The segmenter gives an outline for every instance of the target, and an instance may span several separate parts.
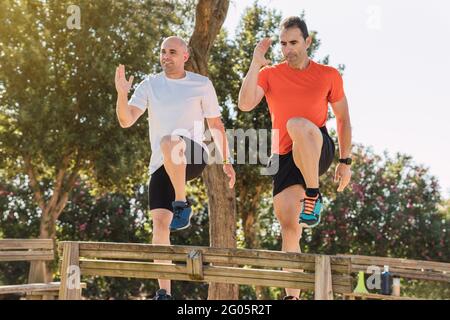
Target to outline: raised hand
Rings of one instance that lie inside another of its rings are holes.
[[[259,65],[264,66],[270,63],[270,61],[265,58],[265,54],[266,54],[272,42],[273,41],[269,38],[263,38],[257,45],[254,50],[253,57],[253,62]]]
[[[115,86],[118,93],[118,94],[122,94],[127,95],[132,86],[132,83],[134,79],[134,76],[130,76],[129,80],[126,80],[125,73],[125,66],[121,64],[116,68],[115,79]]]

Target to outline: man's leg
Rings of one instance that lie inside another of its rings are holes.
[[[282,250],[288,252],[300,252],[300,244],[299,244],[302,234],[302,228],[298,221],[299,221],[300,203],[304,197],[305,191],[301,185],[293,185],[276,194],[273,200],[275,214],[281,226],[282,240]],[[286,288],[286,295],[290,296],[299,297],[300,289],[296,289]],[[284,269],[289,270],[296,271],[291,269]]]
[[[164,136],[161,140],[161,148],[164,160],[164,167],[172,183],[173,187],[175,191],[175,201],[186,201],[186,193],[185,189],[186,179],[186,159],[185,155],[186,145],[184,139],[178,136],[173,137],[171,136]]]
[[[173,214],[172,212],[166,209],[154,209],[150,211],[152,217],[153,223],[153,231],[152,244],[170,245],[170,232],[169,227],[172,220]],[[166,290],[168,294],[171,294],[171,280],[166,280],[158,279],[159,284],[160,288]],[[165,263],[169,264],[172,261],[162,260],[155,260],[154,263]]]
[[[287,127],[288,133],[293,142],[293,156],[295,164],[300,170],[304,178],[307,188],[312,188],[316,189],[319,188],[319,162],[321,154],[323,139],[322,133],[316,125],[310,121],[304,118],[290,118],[287,123]]]
[[[306,184],[305,196],[301,210],[299,223],[311,228],[316,227],[320,222],[320,216],[322,205],[322,198],[319,189],[319,164],[321,156],[323,143],[323,135],[319,128],[309,120],[302,118],[290,118],[287,123],[287,129],[289,134],[293,141],[293,147],[292,151],[294,162],[301,172]]]

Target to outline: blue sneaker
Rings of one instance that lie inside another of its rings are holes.
[[[173,213],[174,213],[172,221],[170,225],[170,230],[172,231],[176,231],[185,229],[189,227],[190,225],[190,220],[192,216],[192,210],[190,205],[189,202],[179,201],[173,201],[172,204],[173,209]]]
[[[159,289],[156,293],[156,295],[151,299],[154,300],[173,300],[173,297],[170,295],[166,293],[168,292],[164,289]]]
[[[302,202],[302,209],[300,214],[299,223],[305,225],[305,227],[312,228],[316,227],[320,223],[320,219],[321,215],[320,215],[322,207],[322,197],[320,193],[315,196],[316,197],[311,197],[305,196],[305,198]]]

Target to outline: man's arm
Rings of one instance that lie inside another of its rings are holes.
[[[229,187],[232,188],[235,182],[235,173],[231,163],[226,160],[230,159],[230,154],[228,146],[228,142],[226,134],[224,125],[220,117],[216,117],[214,118],[207,118],[207,123],[215,144],[224,162],[223,170],[227,175],[230,179],[229,183]]]
[[[116,111],[119,123],[122,128],[127,128],[132,126],[137,120],[145,111],[137,107],[128,104],[128,99],[127,95],[122,94],[118,94],[116,106]]]
[[[128,93],[131,88],[134,77],[132,76],[126,81],[125,74],[125,68],[122,64],[116,69],[115,80],[115,84],[118,95],[117,98],[116,108],[116,112],[119,123],[122,128],[127,128],[133,125],[136,121],[145,111],[137,107],[128,104]]]
[[[242,111],[247,112],[252,110],[259,104],[262,99],[264,95],[264,91],[261,87],[257,85],[258,80],[258,76],[261,66],[252,62],[249,70],[243,81],[239,94],[238,104],[238,108]]]
[[[238,104],[238,108],[242,111],[250,111],[256,107],[260,102],[264,95],[264,91],[258,84],[258,77],[259,71],[261,67],[268,64],[269,62],[264,56],[271,44],[271,39],[266,38],[259,42],[254,51],[253,58],[248,72],[244,79],[239,93]]]
[[[339,101],[331,104],[332,110],[336,117],[337,124],[337,128],[338,140],[339,146],[340,158],[346,158],[350,157],[352,145],[352,138],[351,125],[348,104],[346,97],[345,96]]]
[[[340,158],[346,158],[350,157],[352,145],[351,136],[351,125],[348,106],[347,100],[345,96],[341,100],[331,104],[334,113],[336,117],[337,123],[337,128]],[[339,185],[337,191],[342,192],[349,183],[351,178],[351,170],[349,165],[341,163],[339,163],[336,168],[334,180],[335,182],[339,181]]]

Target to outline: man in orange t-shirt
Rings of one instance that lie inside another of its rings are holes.
[[[283,251],[300,252],[299,243],[303,226],[312,228],[319,224],[322,205],[322,199],[319,189],[319,176],[326,172],[334,159],[335,146],[326,129],[328,107],[330,103],[337,120],[340,158],[335,174],[335,181],[341,180],[337,191],[342,191],[349,183],[351,175],[350,165],[351,139],[351,127],[347,101],[344,92],[342,79],[338,71],[334,68],[316,63],[308,58],[307,50],[310,46],[312,41],[304,21],[294,16],[285,19],[281,25],[280,42],[285,62],[272,66],[266,66],[269,62],[264,56],[272,41],[267,38],[258,43],[254,51],[252,63],[242,85],[239,96],[239,110],[250,111],[258,105],[265,95],[269,107],[272,123],[272,152],[271,165],[278,164],[278,170],[273,177],[273,195],[274,211],[281,225]],[[298,298],[299,289],[285,289],[290,299]]]

